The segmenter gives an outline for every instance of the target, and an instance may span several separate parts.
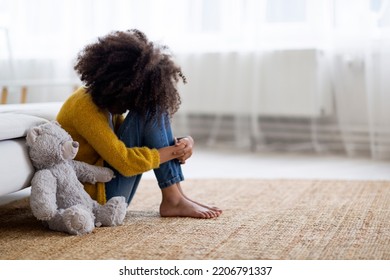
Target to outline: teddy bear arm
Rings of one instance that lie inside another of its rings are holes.
[[[56,215],[57,211],[56,195],[57,185],[57,180],[49,170],[40,170],[35,173],[32,179],[31,184],[31,188],[30,203],[31,209],[35,217],[40,220],[50,220]]]
[[[112,170],[108,168],[91,165],[84,162],[73,160],[72,163],[73,163],[73,167],[79,180],[84,183],[85,182],[91,183],[94,184],[97,182],[107,182],[111,180],[114,176],[114,174]]]

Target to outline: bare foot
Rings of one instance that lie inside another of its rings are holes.
[[[163,217],[183,217],[204,218],[206,219],[218,217],[221,213],[221,212],[203,206],[186,198],[182,193],[177,184],[175,184],[166,188],[162,189],[162,193],[163,197],[160,207],[160,215]]]
[[[187,197],[184,193],[181,187],[180,183],[177,183],[177,186],[179,190],[183,196],[184,197],[188,200],[199,205],[200,206],[204,207],[217,212],[220,214],[222,213],[222,210],[220,208],[213,206],[208,206],[201,203],[195,201]]]

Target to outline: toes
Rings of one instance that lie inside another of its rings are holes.
[[[214,216],[212,212],[213,211],[207,211],[206,214],[207,212],[207,217],[210,218],[214,218]]]
[[[204,219],[208,219],[212,218],[211,212],[210,214],[209,211],[199,210],[197,211],[196,212],[196,217]]]
[[[212,211],[210,211],[209,214],[210,214],[210,218],[215,218],[216,216],[216,214]]]
[[[196,211],[200,218],[209,219],[213,218],[217,218],[221,213],[223,211],[218,211],[214,210],[204,207],[201,208],[203,209],[198,209],[200,210]]]
[[[197,212],[198,217],[203,219],[207,219],[208,218],[207,213],[203,212],[199,212],[201,211]]]
[[[219,214],[214,211],[208,210],[210,211],[206,211],[206,213],[205,211],[206,217],[210,219],[211,218],[215,218],[219,216]]]

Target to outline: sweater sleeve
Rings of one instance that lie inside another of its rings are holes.
[[[86,102],[78,105],[77,116],[73,116],[73,126],[77,132],[82,136],[103,159],[124,176],[131,176],[145,172],[159,166],[160,162],[159,154],[157,149],[151,149],[147,147],[137,147],[129,148],[119,139],[110,126],[106,114],[93,105]]]

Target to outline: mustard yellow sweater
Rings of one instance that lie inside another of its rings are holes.
[[[80,144],[79,151],[75,159],[81,161],[94,165],[103,166],[104,160],[108,163],[115,169],[124,176],[131,176],[145,172],[158,167],[160,163],[159,154],[157,150],[144,147],[127,148],[123,142],[119,140],[115,133],[110,126],[109,113],[105,110],[100,109],[94,104],[90,95],[86,93],[85,88],[82,87],[77,90],[66,100],[57,116],[57,120],[61,125],[72,137],[76,141]],[[85,189],[93,198],[103,205],[106,201],[105,187],[104,183],[98,183],[95,185],[84,183]],[[113,115],[114,127],[118,127],[123,120],[123,116],[119,115]]]

